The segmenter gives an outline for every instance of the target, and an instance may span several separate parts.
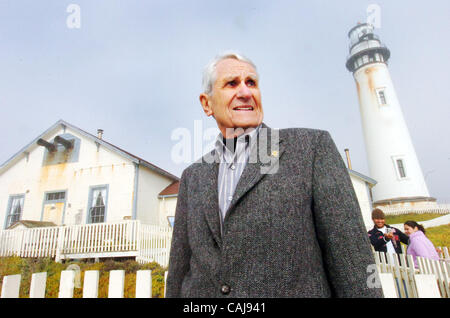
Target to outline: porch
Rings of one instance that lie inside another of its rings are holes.
[[[172,229],[169,227],[162,227],[153,225],[143,224],[137,219],[117,222],[62,226],[46,227],[23,229],[4,230],[0,231],[0,257],[10,256],[29,257],[49,257],[59,261],[66,259],[101,258],[110,257],[135,257],[139,263],[156,262],[163,266],[168,266]]]

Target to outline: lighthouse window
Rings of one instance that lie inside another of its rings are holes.
[[[385,90],[383,89],[378,89],[377,92],[379,104],[383,106],[383,105],[387,105]]]
[[[396,160],[399,173],[399,174],[401,178],[405,178],[406,177],[403,161],[404,160],[398,159]]]

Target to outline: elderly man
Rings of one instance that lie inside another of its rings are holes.
[[[166,297],[382,297],[381,288],[368,288],[369,267],[374,261],[356,197],[346,168],[328,132],[310,129],[292,129],[272,130],[264,124],[258,73],[254,63],[238,54],[230,53],[219,56],[206,67],[203,80],[204,92],[199,96],[205,115],[214,117],[220,131],[214,150],[186,169],[181,177],[169,264]]]

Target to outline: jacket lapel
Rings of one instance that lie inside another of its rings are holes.
[[[220,248],[222,244],[221,237],[221,225],[220,212],[218,200],[218,173],[219,167],[217,159],[217,154],[213,151],[214,162],[212,163],[203,162],[202,165],[204,170],[203,173],[205,184],[205,189],[203,192],[203,204],[205,213],[205,217],[208,225],[213,235],[214,240],[215,240]]]
[[[270,128],[263,123],[257,138],[257,143],[253,144],[249,160],[238,182],[232,201],[226,214],[224,224],[235,206],[243,196],[268,174],[276,173],[279,166],[279,161],[284,151],[282,144],[282,139],[279,138],[279,131]]]

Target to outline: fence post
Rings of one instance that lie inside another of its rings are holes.
[[[108,298],[123,298],[124,294],[124,285],[125,271],[123,270],[111,270],[110,273],[109,281]]]
[[[20,289],[21,275],[19,274],[15,275],[4,276],[3,281],[2,289],[1,298],[19,298],[19,291]]]
[[[24,240],[25,230],[21,230],[21,234],[20,243],[18,246],[18,250],[16,251],[17,253],[16,255],[20,257],[24,256],[23,255],[22,248],[24,244]]]
[[[59,293],[58,298],[73,298],[74,281],[75,277],[75,271],[71,270],[65,270],[61,272],[60,283]]]
[[[398,298],[398,295],[393,275],[390,273],[379,273],[379,276],[383,292],[385,298]]]
[[[137,250],[137,254],[136,261],[140,262],[139,261],[141,257],[141,251],[142,231],[141,224],[140,220],[136,220],[137,237],[136,248]]]
[[[167,280],[167,276],[168,272],[166,271],[165,270],[164,279],[164,298],[166,298]]]
[[[136,274],[136,293],[135,298],[151,298],[152,296],[152,282],[151,271],[149,270],[138,270]]]
[[[31,284],[30,289],[30,298],[45,298],[46,281],[47,277],[47,272],[43,272],[39,273],[36,273],[32,274]]]
[[[98,291],[99,275],[99,271],[97,270],[89,270],[85,272],[83,288],[83,298],[98,298]]]
[[[63,225],[62,227],[61,225],[58,230],[58,236],[57,240],[56,251],[55,262],[61,262],[61,255],[63,251],[64,245],[64,234],[65,234]]]
[[[432,274],[428,275],[422,274],[418,274],[416,275],[415,276],[415,280],[418,292],[418,297],[421,298],[441,298],[438,285],[436,281],[435,275]]]

